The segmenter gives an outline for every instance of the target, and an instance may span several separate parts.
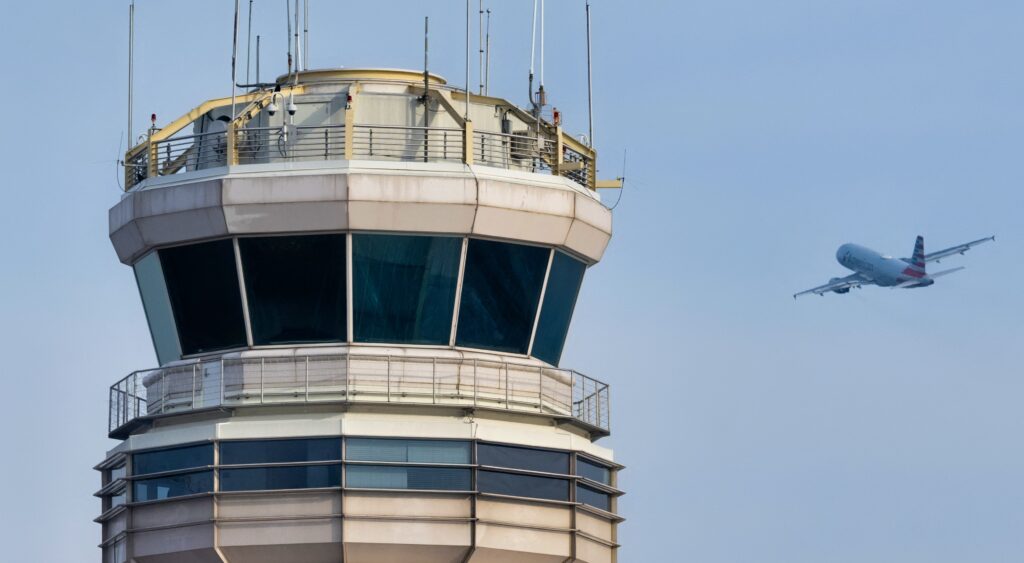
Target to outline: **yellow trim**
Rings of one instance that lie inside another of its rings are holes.
[[[323,69],[304,71],[299,72],[299,82],[327,82],[332,80],[353,81],[361,81],[384,80],[423,83],[423,72],[419,71],[400,69],[354,69]],[[428,74],[430,84],[443,85],[447,83],[443,77],[433,74]],[[284,84],[294,79],[294,74],[288,74],[277,77],[277,83]]]
[[[595,185],[595,189],[621,189],[623,186],[623,178],[612,180],[598,180]]]

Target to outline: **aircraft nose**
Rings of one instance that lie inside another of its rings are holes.
[[[843,259],[843,255],[847,252],[849,245],[848,243],[842,245],[837,249],[836,254],[836,259],[841,263]]]

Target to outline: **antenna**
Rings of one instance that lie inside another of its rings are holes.
[[[484,86],[484,95],[487,95],[489,90],[489,74],[490,52],[490,28],[491,12],[489,8],[486,10],[487,20],[486,24],[487,28],[486,35],[486,58],[485,63]]]
[[[286,37],[288,57],[288,76],[292,73],[293,58],[292,57],[292,44],[291,39],[292,35],[291,24],[291,16],[289,0],[284,0],[286,8],[286,15],[287,35]]]
[[[295,11],[294,15],[295,23],[294,33],[295,49],[295,53],[296,57],[295,62],[295,68],[296,72],[295,79],[295,84],[297,84],[298,78],[298,72],[302,64],[302,55],[301,44],[299,38],[299,0],[295,0]]]
[[[132,0],[129,6],[129,35],[128,58],[128,115],[127,136],[130,148],[134,142],[133,137],[133,64],[134,28],[134,14],[135,2]]]
[[[423,73],[424,87],[424,93],[422,99],[425,109],[428,103],[429,77],[428,65],[429,61],[428,55],[429,51],[429,17],[425,15],[424,22],[424,69]],[[425,110],[425,124],[429,117],[429,112]]]
[[[533,108],[534,114],[537,114],[537,105],[534,99],[533,83],[534,75],[534,68],[535,52],[536,38],[537,10],[538,0],[534,0],[533,11],[533,15],[531,29],[531,42],[530,59],[529,82],[529,88],[528,92],[530,101]]]
[[[588,140],[590,147],[594,146],[593,109],[593,94],[592,71],[591,30],[591,23],[590,2],[587,0],[585,5],[586,13],[587,61],[588,93],[588,120],[589,128]]]
[[[303,19],[304,23],[303,48],[304,57],[303,62],[303,69],[309,69],[308,60],[309,51],[308,48],[308,0],[304,0],[304,14]]]
[[[541,9],[540,16],[540,76],[538,101],[539,105],[538,112],[542,111],[546,102],[546,98],[544,86],[544,71],[545,51],[544,47],[545,43],[545,4],[544,0],[540,0],[540,5]]]
[[[260,84],[260,42],[261,36],[257,34],[256,43],[256,82]]]
[[[466,45],[465,72],[466,76],[465,91],[465,113],[464,118],[468,121],[469,119],[470,75],[470,26],[471,0],[466,0]]]
[[[233,38],[231,62],[231,78],[232,88],[231,113],[232,120],[234,118],[236,109],[235,108],[236,86],[236,67],[237,45],[238,32],[239,14],[239,0],[235,0],[234,5]]]
[[[250,84],[250,70],[251,66],[250,64],[252,44],[252,18],[253,0],[249,0],[248,19],[247,44],[247,62],[246,77],[246,84]]]
[[[484,90],[484,5],[484,0],[479,0],[478,31],[478,67],[479,89],[479,94],[483,96]]]

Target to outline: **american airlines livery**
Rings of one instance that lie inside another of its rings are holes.
[[[874,285],[893,288],[913,288],[926,287],[935,283],[935,278],[961,270],[963,266],[929,274],[926,270],[926,264],[930,262],[938,262],[942,259],[955,254],[963,254],[973,247],[996,239],[992,236],[962,244],[928,254],[924,254],[924,238],[918,235],[912,257],[897,259],[856,244],[849,243],[841,245],[837,251],[836,258],[839,263],[855,273],[841,278],[832,278],[827,284],[794,294],[794,298],[811,293],[821,295],[830,292],[841,294],[847,293],[853,288],[858,288],[864,285]]]

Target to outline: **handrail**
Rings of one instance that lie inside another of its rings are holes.
[[[575,421],[599,437],[610,432],[609,385],[572,370],[508,362],[460,358],[415,357],[360,354],[334,354],[275,357],[205,359],[178,366],[135,371],[110,387],[108,431],[112,437],[124,437],[138,424],[156,417],[216,408],[229,408],[246,406],[327,403],[368,403],[459,407],[537,414]]]
[[[176,162],[160,165],[162,149],[165,153],[170,143],[188,136],[175,136],[187,126],[212,110],[231,105],[231,98],[219,98],[204,102],[160,129],[151,128],[145,141],[129,149],[125,154],[125,189],[129,190],[147,178],[214,166],[230,166],[260,162],[271,162],[281,159],[310,158],[314,155],[300,153],[257,155],[247,138],[265,130],[267,139],[277,131],[281,133],[340,130],[341,137],[333,140],[328,132],[323,149],[315,155],[325,160],[368,159],[450,160],[538,172],[543,171],[565,177],[591,190],[611,185],[596,180],[596,151],[567,133],[558,126],[534,117],[520,108],[502,101],[499,106],[527,124],[529,135],[516,135],[497,131],[474,130],[474,124],[459,113],[452,100],[460,93],[430,88],[426,93],[455,123],[457,127],[433,127],[354,123],[353,109],[360,90],[356,83],[348,91],[350,102],[345,111],[345,125],[293,126],[250,128],[247,123],[263,112],[275,96],[291,96],[305,92],[305,86],[282,86],[280,91],[260,90],[236,97],[235,102],[247,105],[228,122],[226,132],[208,133],[224,135],[224,147],[219,150],[217,162],[203,162],[203,166],[191,166],[193,154],[184,149]],[[409,133],[406,147],[401,151],[372,151],[373,139],[358,139],[360,132],[379,130]],[[428,146],[438,138],[444,149],[439,152]],[[409,86],[410,94],[425,93],[421,87]],[[506,141],[501,147],[493,144],[496,139]],[[456,147],[459,153],[452,153],[447,149]],[[312,143],[307,133],[306,144]],[[418,139],[415,132],[422,132]]]

